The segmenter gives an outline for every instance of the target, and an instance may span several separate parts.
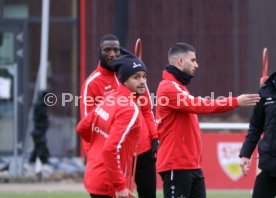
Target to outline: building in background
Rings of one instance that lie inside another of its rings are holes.
[[[98,60],[99,40],[102,35],[109,33],[116,34],[121,40],[125,47],[132,51],[137,38],[141,38],[143,42],[143,60],[149,68],[149,87],[154,94],[161,79],[162,70],[167,63],[167,52],[172,44],[179,41],[189,43],[197,49],[197,54],[199,69],[189,89],[194,96],[211,96],[229,96],[230,91],[234,96],[244,92],[252,93],[258,90],[261,73],[262,49],[267,46],[269,53],[269,74],[276,69],[276,39],[276,26],[274,19],[276,2],[272,0],[246,0],[242,1],[234,0],[208,0],[204,1],[196,0],[50,0],[49,48],[48,91],[57,95],[57,104],[48,108],[50,125],[47,133],[48,145],[52,156],[71,156],[78,155],[78,142],[75,130],[75,126],[78,119],[78,108],[76,98],[71,102],[62,104],[62,98],[67,97],[66,92],[78,97],[80,84],[79,76],[80,70],[79,38],[80,2],[84,1],[86,5],[85,9],[86,29],[85,35],[86,53],[86,77],[96,67]],[[42,0],[0,0],[0,128],[0,154],[11,154],[13,148],[14,130],[18,135],[18,141],[19,153],[22,148],[25,137],[29,113],[38,70],[40,56],[41,14]],[[246,110],[236,110],[224,115],[200,116],[201,122],[247,122],[251,113],[251,108]]]
[[[0,154],[9,154],[13,153],[14,129],[18,135],[17,143],[18,141],[19,154],[22,152],[27,126],[33,94],[37,77],[40,57],[41,22],[42,4],[42,0],[0,0],[0,83],[2,78],[10,83],[0,84],[1,88],[7,90],[10,94],[6,97],[0,97]],[[62,106],[61,99],[63,93],[71,93],[77,96],[79,87],[78,76],[78,0],[59,0],[50,2],[49,46],[48,59],[48,91],[57,95],[58,101],[56,105],[48,108],[50,124],[47,134],[49,151],[54,156],[66,156],[77,155],[77,138],[74,131],[78,116],[78,109],[72,102]],[[14,73],[17,67],[17,80],[14,79]],[[10,75],[11,82],[7,81],[5,75]],[[17,93],[13,92],[16,88]],[[30,152],[32,146],[30,143]]]

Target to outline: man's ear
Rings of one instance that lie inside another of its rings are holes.
[[[124,83],[121,83],[125,86],[128,87],[127,83],[127,79]]]
[[[182,65],[183,61],[184,61],[183,58],[184,57],[181,57],[177,58],[177,60],[178,64]]]

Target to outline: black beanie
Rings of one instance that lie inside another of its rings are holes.
[[[119,80],[122,84],[123,83],[131,76],[140,71],[144,71],[147,72],[146,66],[145,65],[142,60],[132,54],[128,51],[124,49],[124,54],[114,60],[113,59],[112,66],[117,74],[118,72]]]

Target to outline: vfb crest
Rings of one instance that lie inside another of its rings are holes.
[[[217,152],[219,163],[223,170],[229,178],[233,180],[234,181],[236,181],[243,175],[241,170],[239,162],[240,162],[239,154],[242,146],[242,143],[240,142],[219,142],[217,146]]]

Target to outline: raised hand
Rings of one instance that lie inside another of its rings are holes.
[[[259,102],[260,98],[259,94],[243,94],[239,96],[238,95],[237,99],[239,106],[252,106],[256,105],[257,102]]]

